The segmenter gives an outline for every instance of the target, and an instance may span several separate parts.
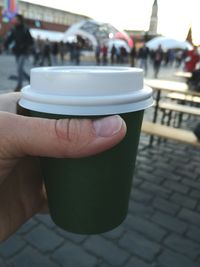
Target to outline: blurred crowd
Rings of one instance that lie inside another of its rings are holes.
[[[51,42],[47,39],[45,40],[41,40],[39,36],[38,37],[35,41],[32,47],[33,63],[34,66],[42,66],[46,65],[50,66],[55,65],[63,65],[65,61],[66,57],[66,54],[69,53],[70,55],[70,60],[72,64],[73,62],[77,65],[81,64],[80,63],[80,60],[81,44],[78,40],[78,42],[65,43],[63,41],[57,42]]]
[[[159,72],[161,67],[171,67],[180,68],[185,71],[192,72],[199,68],[200,57],[196,48],[192,50],[182,50],[172,49],[164,50],[160,44],[155,50],[150,50],[145,43],[141,44],[138,46],[134,45],[133,47],[128,49],[124,46],[115,44],[115,41],[110,47],[107,41],[103,43],[98,43],[95,48],[88,47],[84,39],[78,36],[69,42],[51,42],[48,39],[42,40],[39,35],[36,39],[33,39],[28,28],[27,27],[24,22],[23,16],[16,14],[15,21],[13,28],[8,33],[4,41],[4,48],[7,53],[11,52],[15,55],[17,68],[18,81],[16,91],[20,90],[24,79],[29,80],[30,78],[24,67],[28,57],[32,57],[32,66],[52,66],[70,64],[79,65],[82,53],[86,48],[90,50],[90,56],[93,50],[93,59],[96,63],[96,65],[119,64],[127,64],[133,67],[141,67],[144,71],[144,75],[147,75],[149,67],[153,67],[154,74],[154,78],[158,78]]]
[[[173,49],[163,50],[161,45],[159,45],[157,49],[153,50],[149,50],[149,48],[144,44],[142,47],[141,46],[137,52],[136,50],[135,57],[137,64],[137,66],[143,69],[144,69],[144,73],[147,74],[149,65],[150,63],[153,67],[154,71],[154,78],[157,78],[161,66],[166,67],[174,67],[183,71],[190,72],[192,72],[198,68],[199,68],[200,58],[197,48],[195,48],[192,50],[181,50]]]

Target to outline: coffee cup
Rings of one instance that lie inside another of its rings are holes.
[[[137,68],[119,67],[40,67],[31,70],[31,83],[22,89],[19,105],[29,111],[30,116],[58,119],[63,118],[86,118],[95,119],[101,117],[118,114],[123,118],[127,126],[127,133],[124,139],[118,144],[112,148],[96,155],[76,159],[72,158],[41,158],[41,166],[48,198],[50,213],[53,220],[60,227],[68,231],[80,234],[97,234],[111,230],[121,224],[125,218],[128,210],[128,206],[131,187],[144,110],[152,105],[153,101],[151,88],[143,85],[143,71]]]

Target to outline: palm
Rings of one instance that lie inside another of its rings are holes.
[[[44,195],[42,192],[43,186],[42,179],[40,171],[38,159],[31,157],[27,157],[22,159],[10,159],[0,158],[0,219],[0,240],[5,238],[13,232],[22,224],[40,210],[43,205],[45,201]],[[16,113],[16,104],[19,98],[19,93],[15,93],[7,95],[1,95],[0,108],[1,111],[7,111],[12,113]],[[3,150],[1,154],[5,154],[5,150],[3,148],[3,139],[1,139],[0,149]],[[3,133],[3,127],[1,130]]]
[[[45,202],[43,191],[43,184],[41,174],[40,172],[38,159],[30,157],[28,157],[18,161],[17,163],[11,160],[6,163],[5,166],[1,166],[0,170],[0,179],[1,183],[0,190],[0,214],[1,222],[0,233],[0,238],[4,238],[9,235],[13,232],[22,224],[40,210],[43,206]],[[4,181],[4,177],[6,178]]]

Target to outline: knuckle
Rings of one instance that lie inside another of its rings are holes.
[[[81,136],[81,128],[79,120],[75,119],[61,119],[55,121],[55,129],[56,135],[58,138],[59,139],[72,144],[70,145],[79,143]]]
[[[59,147],[60,153],[59,152],[60,155],[73,157],[78,155],[79,157],[87,152],[89,148],[91,143],[94,141],[95,137],[94,133],[91,126],[91,121],[90,121],[86,119],[62,119],[61,120],[57,120],[54,124],[55,126],[56,138],[59,143],[61,143],[56,147]]]
[[[81,138],[81,124],[79,120],[75,119],[69,119],[68,121],[67,138],[71,143],[75,143],[75,144],[79,143],[79,142]]]

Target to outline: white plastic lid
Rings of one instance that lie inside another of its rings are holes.
[[[143,86],[143,72],[140,68],[117,67],[71,67],[47,67],[35,68],[31,70],[31,83],[22,89],[21,94],[21,98],[19,104],[26,109],[47,113],[69,115],[102,115],[126,113],[145,109],[152,105],[153,101],[152,96],[152,89],[146,86]]]

